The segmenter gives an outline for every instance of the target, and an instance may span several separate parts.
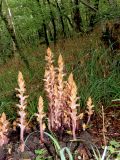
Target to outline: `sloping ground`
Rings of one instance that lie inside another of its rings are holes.
[[[73,72],[78,88],[78,94],[81,98],[80,101],[81,107],[84,111],[86,100],[89,96],[93,97],[95,104],[95,112],[91,120],[91,123],[89,127],[86,131],[81,131],[77,136],[81,139],[79,143],[72,145],[72,150],[76,149],[78,155],[76,155],[76,160],[77,160],[79,156],[86,156],[86,159],[89,159],[93,157],[93,154],[89,146],[92,142],[96,146],[103,152],[100,146],[104,145],[103,136],[103,120],[101,110],[101,105],[106,104],[104,108],[105,116],[105,134],[107,142],[113,139],[120,141],[120,118],[119,104],[112,103],[111,100],[115,99],[120,97],[120,66],[116,66],[116,63],[119,59],[120,52],[118,50],[112,58],[110,55],[110,49],[105,49],[103,44],[100,39],[102,33],[100,27],[96,26],[95,30],[91,33],[65,40],[60,40],[54,49],[53,43],[51,46],[53,53],[54,51],[55,63],[60,52],[63,55],[65,63],[65,69],[66,77],[68,77],[69,73]],[[15,104],[17,100],[15,94],[15,90],[13,89],[17,87],[17,75],[19,70],[21,70],[24,76],[25,82],[26,80],[27,91],[30,96],[28,106],[29,116],[31,117],[36,111],[38,100],[39,95],[43,95],[44,99],[45,100],[45,96],[43,83],[45,60],[44,60],[46,48],[43,44],[35,50],[28,48],[25,49],[26,56],[29,61],[31,68],[31,74],[25,67],[25,66],[18,57],[9,60],[8,63],[3,66],[0,66],[0,113],[5,112],[12,122],[16,117],[16,108]],[[33,160],[35,157],[34,150],[38,148],[44,148],[47,146],[40,146],[38,142],[39,133],[33,133],[31,137],[29,131],[26,135],[26,137],[29,136],[26,143],[26,151],[25,155],[21,155],[17,149],[19,142],[19,129],[15,132],[11,131],[9,135],[10,140],[9,144],[12,149],[10,153],[8,153],[8,145],[1,149],[0,152],[1,157],[3,156],[2,160],[11,158],[16,157],[15,160],[19,159],[24,156],[30,156]],[[68,145],[70,147],[68,142],[72,138],[67,134],[63,137],[62,141],[60,140],[62,146]],[[38,128],[36,124],[37,122],[33,120],[31,129],[32,128],[31,132],[35,132]],[[50,156],[55,154],[54,147],[51,147],[46,156]],[[46,138],[48,146],[52,143]],[[89,138],[92,141],[88,144]],[[47,102],[45,101],[45,106],[47,106]]]
[[[109,48],[104,49],[104,45],[101,39],[102,33],[101,24],[98,24],[95,28],[93,32],[76,37],[71,38],[64,40],[63,39],[59,40],[55,48],[51,43],[51,48],[54,54],[55,64],[58,56],[61,52],[65,62],[65,68],[66,78],[72,71],[78,87],[78,93],[81,97],[81,102],[82,106],[85,105],[87,99],[90,95],[98,105],[101,101],[106,105],[110,105],[111,100],[118,98],[120,94],[119,81],[119,75],[120,67],[119,63],[120,55],[120,51],[115,52],[113,57],[110,52]],[[31,72],[28,71],[25,66],[18,57],[11,59],[4,65],[0,67],[0,101],[2,106],[11,106],[10,102],[11,103],[15,101],[15,91],[14,89],[17,85],[17,75],[19,70],[21,70],[27,83],[26,85],[28,93],[33,96],[29,96],[35,102],[40,94],[44,95],[43,82],[45,62],[46,47],[44,45],[40,45],[36,50],[30,48],[26,48],[23,52],[24,52],[30,64]],[[6,110],[10,107],[5,107]],[[33,102],[33,106],[35,104],[37,103]],[[94,91],[96,87],[97,91]],[[4,111],[2,109],[0,112]],[[110,103],[107,102],[110,101]]]
[[[44,160],[45,159],[50,159],[47,157],[51,157],[51,160],[55,159],[56,153],[53,142],[45,135],[45,142],[44,144],[40,144],[39,137],[40,137],[39,133],[39,129],[37,127],[36,122],[34,125],[34,129],[29,130],[26,134],[25,137],[25,152],[21,153],[19,149],[19,131],[18,127],[16,131],[11,130],[9,133],[9,142],[8,144],[3,146],[2,149],[0,146],[0,160],[8,160],[12,159],[17,160],[31,159],[32,160],[34,159],[39,155],[35,154],[35,150],[39,150],[44,149],[45,152],[40,152],[44,154],[41,154]],[[72,141],[71,142],[72,138],[71,134],[64,134],[62,138],[57,137],[62,148],[63,147],[68,147],[73,155],[75,156],[74,160],[79,160],[80,157],[84,157],[84,160],[92,160],[96,159],[92,150],[91,145],[96,151],[96,147],[98,149],[101,155],[103,154],[103,150],[102,146],[104,146],[103,127],[102,125],[103,123],[101,114],[94,114],[92,118],[89,128],[85,131],[81,130],[77,136],[77,141]],[[118,143],[116,142],[120,142],[120,121],[118,112],[116,115],[116,110],[114,110],[110,109],[105,111],[105,138],[107,142],[107,145],[114,149],[116,150],[114,151],[119,151],[119,147],[117,147]],[[117,154],[115,153],[110,152],[105,155],[108,156],[112,153],[112,155],[110,158],[111,160],[115,158]],[[112,142],[112,140],[115,140],[113,146],[108,142]],[[114,146],[115,142],[117,146]]]

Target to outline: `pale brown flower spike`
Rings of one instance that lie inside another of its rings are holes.
[[[70,95],[68,94],[70,94],[70,90],[68,82],[69,81],[65,82],[65,84],[63,96],[64,105],[62,106],[64,106],[63,109],[63,114],[62,112],[63,116],[63,120],[64,126],[66,126],[69,130],[71,127],[71,115],[70,117],[71,110],[69,106],[69,99]]]
[[[93,98],[89,97],[87,103],[87,111],[86,112],[88,115],[87,126],[89,124],[91,117],[92,116],[94,112],[93,107],[94,109],[94,105],[92,103],[92,99]]]
[[[24,140],[24,134],[27,123],[26,120],[26,116],[27,112],[26,114],[27,101],[28,95],[24,95],[26,90],[25,85],[25,84],[22,73],[19,71],[18,78],[18,86],[20,87],[15,89],[19,92],[16,96],[19,98],[19,104],[17,104],[18,109],[19,108],[18,114],[19,116],[19,120],[18,118],[19,122],[18,125],[20,128],[20,140],[21,142],[20,147],[20,151],[23,152],[24,152],[25,145]]]
[[[54,87],[55,95],[55,112],[54,110],[55,116],[55,122],[56,130],[59,130],[57,129],[62,128],[62,122],[61,118],[62,120],[63,106],[64,102],[63,95],[64,81],[63,82],[64,72],[63,74],[64,64],[63,59],[61,54],[60,53],[58,60],[58,65],[56,77],[56,83]]]
[[[63,59],[61,54],[60,53],[58,60],[58,76],[57,76],[58,90],[59,98],[61,99],[63,95],[64,81],[63,83],[64,72],[63,74],[64,64]]]
[[[76,139],[76,135],[77,121],[78,118],[77,113],[77,106],[78,108],[79,104],[77,104],[78,97],[77,96],[77,87],[73,78],[73,74],[71,73],[68,79],[69,94],[69,103],[70,111],[71,111],[70,115],[72,122],[72,129],[73,139]]]
[[[38,105],[38,113],[34,114],[37,116],[37,121],[39,122],[40,128],[40,142],[43,143],[44,141],[44,128],[45,130],[44,126],[45,126],[43,122],[43,119],[46,115],[44,112],[43,99],[40,95]]]
[[[54,109],[55,111],[54,106],[55,108],[54,103],[55,103],[54,100],[55,95],[54,92],[54,87],[56,83],[55,80],[56,76],[55,78],[56,74],[55,69],[53,63],[53,55],[49,47],[47,50],[47,56],[46,54],[45,59],[47,62],[45,70],[44,81],[44,87],[47,94],[48,99],[49,103],[48,101],[49,109],[49,119],[48,123],[49,123],[48,125],[50,130],[54,128],[54,119],[55,121],[54,114]]]
[[[6,118],[6,113],[5,115],[4,111],[0,117],[0,147],[1,147],[5,144],[7,144],[9,139],[8,140],[7,135],[9,128],[9,122]]]

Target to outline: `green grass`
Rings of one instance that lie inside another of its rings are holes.
[[[106,107],[110,105],[111,105],[111,100],[117,98],[119,98],[120,94],[120,81],[119,67],[115,66],[117,59],[118,58],[114,57],[113,61],[109,55],[109,52],[108,52],[102,48],[98,48],[100,49],[95,49],[90,52],[87,53],[89,53],[88,58],[84,58],[84,62],[79,63],[79,59],[80,61],[81,57],[85,57],[85,52],[82,51],[82,52],[77,53],[77,58],[74,58],[77,60],[70,61],[72,62],[66,64],[67,70],[67,71],[69,74],[71,69],[72,71],[72,67],[70,66],[74,66],[73,72],[76,82],[77,82],[78,90],[79,93],[81,106],[84,106],[89,96],[91,96],[93,99],[96,107],[102,103]]]
[[[99,37],[95,38],[96,34],[94,33],[91,35],[89,35],[88,40],[85,36],[80,46],[79,44],[80,38],[69,39],[64,42],[59,41],[55,50],[51,44],[52,51],[54,52],[55,65],[60,52],[63,56],[65,64],[65,74],[66,72],[65,80],[72,71],[78,87],[78,96],[80,96],[80,105],[83,109],[86,105],[86,101],[90,95],[91,96],[95,105],[96,112],[98,110],[102,103],[105,107],[109,107],[111,104],[111,100],[120,98],[120,81],[119,67],[116,66],[116,63],[119,58],[119,54],[116,54],[113,59],[109,56],[109,51],[100,45],[98,38]],[[46,50],[45,46],[41,46],[35,49],[25,48],[24,53],[30,64],[31,70],[32,70],[31,75],[19,58],[14,59],[9,61],[4,67],[5,68],[0,67],[0,103],[1,107],[0,112],[1,114],[4,110],[8,114],[9,118],[14,119],[16,114],[13,112],[16,110],[16,106],[17,100],[15,96],[15,89],[17,86],[17,75],[19,70],[22,72],[26,83],[27,93],[29,94],[28,105],[28,110],[31,117],[36,111],[38,98],[41,94],[44,98],[44,103],[47,108],[47,102],[45,96],[44,85],[43,80],[44,76],[45,58]],[[61,46],[64,45],[64,47]]]

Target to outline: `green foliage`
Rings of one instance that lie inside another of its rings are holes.
[[[114,57],[114,61],[111,60],[108,52],[102,48],[101,49],[89,51],[90,50],[77,53],[76,54],[75,61],[70,61],[72,62],[67,63],[67,72],[69,73],[71,69],[70,65],[71,66],[75,66],[73,71],[75,78],[76,82],[78,83],[77,85],[79,89],[80,100],[81,106],[85,106],[85,105],[87,98],[91,96],[94,100],[95,104],[95,106],[98,106],[99,103],[101,103],[106,106],[107,106],[111,105],[111,101],[114,99],[119,98],[120,92],[120,81],[119,83],[120,75],[118,72],[117,68],[115,65],[117,58],[118,57]],[[83,59],[86,55],[85,53],[89,53],[88,56],[88,58],[84,59],[86,58]],[[78,64],[76,64],[76,62],[77,60],[78,62]],[[79,63],[78,59],[79,60],[81,61]],[[83,62],[82,63],[82,58],[83,60]]]
[[[0,18],[0,65],[4,63],[6,63],[6,62],[10,56],[11,57],[12,57],[12,53],[13,55],[11,48],[12,50],[12,44],[11,39],[6,29],[4,24],[1,20]]]
[[[110,154],[115,154],[113,153],[117,152],[117,149],[118,151],[120,147],[120,143],[114,140],[111,140],[108,147],[108,152],[109,150]],[[118,153],[120,154],[119,151]]]
[[[52,9],[52,13],[54,17],[57,33],[57,37],[60,38],[63,33],[61,21],[61,17],[62,15],[64,26],[65,32],[68,37],[72,36],[76,34],[74,27],[74,9],[76,8],[75,3],[74,3],[70,0],[66,0],[58,1],[59,6],[60,8],[60,12],[55,1],[48,0],[50,1],[50,7],[47,1],[41,1],[37,2],[37,0],[33,1],[34,0],[25,1],[9,0],[8,3],[8,7],[10,8],[12,15],[13,22],[15,27],[17,39],[21,47],[30,46],[35,46],[39,45],[39,41],[44,43],[45,39],[43,23],[46,25],[48,38],[50,41],[54,39],[53,35],[54,33],[51,16],[50,12],[51,12]],[[82,3],[81,3],[77,6],[80,10],[80,15],[82,19],[82,30],[85,31],[89,30],[90,17],[95,15],[94,21],[98,21],[99,22],[104,20],[111,19],[119,18],[120,12],[120,8],[119,10],[120,5],[119,0],[117,3],[118,5],[114,7],[107,2],[104,1],[104,0],[100,0],[102,1],[99,1],[99,6],[98,11],[94,14],[93,10],[89,8],[89,2],[87,6]],[[0,52],[0,62],[6,62],[6,58],[12,56],[12,40],[4,24],[4,22],[2,22],[0,26],[0,36],[1,34],[0,44],[1,48]],[[7,6],[5,2],[3,2],[3,7],[2,11],[7,18],[8,14],[8,10]],[[91,0],[90,2],[90,6],[95,7],[95,1]],[[2,21],[1,18],[0,21]]]
[[[112,106],[111,101],[115,99],[119,99],[120,91],[120,75],[117,67],[116,66],[116,62],[118,58],[118,56],[114,57],[114,61],[111,61],[110,57],[108,52],[102,48],[100,49],[92,49],[91,51],[82,49],[84,50],[78,52],[74,51],[72,55],[70,48],[67,49],[69,50],[65,52],[64,57],[66,65],[66,72],[68,75],[72,71],[74,75],[78,88],[78,94],[80,98],[79,102],[81,107],[85,107],[87,99],[91,96],[94,102],[96,111],[97,110],[99,110],[99,105],[101,105],[101,103],[105,106]],[[45,98],[43,82],[44,70],[45,63],[43,58],[45,55],[44,56],[45,49],[41,47],[40,52],[39,54],[38,51],[33,51],[35,52],[33,55],[31,50],[25,50],[25,52],[27,56],[30,63],[32,70],[33,68],[33,73],[31,77],[30,77],[28,72],[25,68],[23,64],[18,65],[18,63],[12,65],[12,64],[5,68],[3,72],[1,73],[0,78],[0,100],[1,104],[6,103],[6,107],[2,107],[1,112],[0,110],[1,114],[4,111],[9,114],[9,117],[13,119],[12,113],[14,112],[16,99],[15,95],[15,91],[14,88],[17,87],[17,79],[16,79],[19,68],[24,74],[25,78],[27,81],[27,90],[30,96],[29,95],[28,106],[28,110],[30,118],[35,113],[36,113],[38,97],[41,95]],[[47,110],[47,102],[45,99],[45,110]],[[87,59],[85,59],[86,53],[89,53]],[[67,61],[72,56],[73,58],[72,62],[71,60]],[[80,61],[79,60],[84,61],[78,64],[76,63]],[[106,77],[104,77],[105,72],[107,73]],[[57,60],[57,54],[56,56],[55,54],[56,58]],[[72,69],[73,65],[75,67]],[[71,44],[73,43],[72,41]]]
[[[119,151],[120,147],[120,143],[114,140],[113,140],[109,142],[108,146],[103,147],[104,150],[103,151],[102,157],[98,149],[97,148],[93,148],[93,150],[94,156],[96,160],[108,160],[112,158],[113,159],[114,159],[118,160],[120,157],[120,149]]]
[[[0,102],[0,113],[1,115],[4,111],[5,112],[9,119],[10,120],[14,120],[16,117],[16,110],[14,106],[15,106],[15,103],[10,100],[12,99],[1,99]]]
[[[114,140],[110,141],[109,145],[104,147],[103,153],[101,156],[101,154],[97,147],[94,148],[92,147],[93,152],[95,160],[110,160],[108,159],[113,158],[117,160],[120,158],[120,153],[119,149],[120,147],[120,143]],[[61,148],[61,145],[60,147],[59,143],[56,138],[52,135],[46,132],[43,133],[48,136],[52,141],[55,147],[57,153],[60,157],[61,160],[66,160],[66,158],[64,152],[65,152],[69,155],[69,159],[72,160],[73,160],[73,157],[69,149],[70,148],[65,147]],[[44,156],[46,152],[44,149],[39,149],[41,150],[37,150],[34,152],[38,155],[36,159],[37,160],[46,160],[46,158]],[[47,157],[47,159],[51,159],[51,157]]]
[[[46,135],[53,141],[56,151],[60,157],[61,160],[66,160],[65,155],[65,150],[69,157],[69,160],[73,160],[73,158],[72,154],[69,149],[70,148],[64,147],[62,149],[59,143],[55,137],[52,137],[54,136],[46,132],[43,133]]]
[[[46,150],[42,149],[37,149],[39,150],[35,150],[35,154],[39,156],[36,157],[36,160],[49,160],[50,159],[51,160],[51,157],[46,157],[45,159]]]

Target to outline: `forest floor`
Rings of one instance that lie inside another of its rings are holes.
[[[8,137],[9,137],[9,143],[0,149],[0,160],[30,160],[37,159],[36,157],[39,157],[39,155],[35,154],[35,150],[39,150],[44,149],[45,152],[41,152],[42,158],[38,159],[48,159],[54,160],[56,156],[56,152],[53,144],[48,137],[45,136],[45,143],[41,144],[39,140],[40,135],[39,134],[39,130],[37,126],[35,127],[34,125],[34,129],[30,130],[25,136],[25,152],[21,153],[19,149],[19,128],[15,131],[11,130]],[[91,124],[89,128],[85,131],[80,131],[77,135],[77,139],[79,140],[73,141],[71,135],[66,133],[63,137],[59,138],[59,135],[57,138],[62,148],[63,147],[68,147],[73,155],[75,160],[79,160],[80,158],[84,160],[94,160],[93,151],[91,147],[91,146],[95,149],[97,148],[102,155],[103,151],[102,145],[103,146],[104,146],[103,127],[103,121],[101,113],[96,113],[98,114],[94,114],[91,120]],[[113,147],[108,143],[113,140],[117,142],[120,142],[120,116],[119,107],[115,109],[112,107],[106,110],[105,111],[105,125],[104,123],[105,131],[105,137],[108,147],[109,145]],[[114,157],[110,158],[112,160],[116,159],[115,158],[116,154],[114,154]],[[120,148],[114,148],[118,150],[120,149]],[[116,109],[118,109],[118,112],[116,112]]]
[[[44,59],[46,47],[41,45],[38,50],[30,49],[24,51],[28,60],[30,64],[33,75],[31,76],[25,66],[19,59],[15,58],[11,59],[7,64],[0,66],[0,87],[1,91],[0,96],[0,106],[1,104],[0,112],[1,114],[4,110],[11,121],[13,121],[16,117],[16,107],[14,107],[16,102],[15,91],[14,89],[17,85],[17,74],[20,69],[24,75],[26,83],[27,89],[30,99],[28,103],[29,106],[28,111],[31,117],[36,111],[37,101],[40,93],[45,97],[44,93],[43,84],[44,69],[45,63]],[[104,127],[105,127],[103,132],[103,116],[100,108],[94,112],[94,114],[91,119],[90,126],[84,131],[80,130],[77,135],[78,141],[72,141],[72,135],[67,133],[62,137],[56,136],[62,148],[63,147],[68,146],[72,154],[75,155],[75,160],[79,160],[81,156],[81,160],[89,160],[95,159],[91,145],[99,150],[101,155],[103,154],[103,147],[106,140],[108,146],[114,147],[117,151],[120,150],[120,145],[117,149],[113,144],[113,146],[109,143],[113,140],[120,143],[120,105],[119,101],[114,104],[110,101],[109,106],[104,106],[104,114],[105,122]],[[80,60],[81,66],[79,67],[84,67],[84,63],[89,63],[91,58],[93,60],[90,56],[92,55],[93,51],[99,51],[103,47],[100,41],[100,37],[101,33],[97,27],[94,32],[88,35],[77,37],[72,38],[68,40],[60,40],[56,46],[51,45],[52,50],[54,54],[55,60],[59,53],[64,53],[63,57],[64,57],[67,68],[64,73],[74,72],[77,84],[82,83],[79,85],[86,85],[83,76],[83,81],[80,82],[82,75],[83,71],[79,73],[77,66]],[[56,152],[53,144],[48,137],[45,137],[45,143],[40,145],[39,140],[39,129],[35,121],[35,124],[32,124],[32,129],[28,131],[25,135],[25,152],[21,153],[19,149],[19,128],[15,132],[11,129],[8,136],[9,138],[9,143],[0,149],[0,160],[32,160],[34,159],[39,160],[35,157],[37,157],[42,160],[49,159],[57,160],[56,157]],[[102,60],[101,64],[95,63],[98,64],[98,69],[100,65],[104,66],[103,73],[106,68],[106,75],[110,77],[108,70],[108,64],[106,67],[106,58],[104,62],[104,56],[100,55]],[[41,159],[35,152],[35,150],[40,150],[43,149],[47,152],[42,152],[43,156]],[[80,54],[79,56],[80,51],[83,57],[82,59]],[[115,160],[115,157],[112,157],[111,160]],[[105,132],[105,140],[103,134]],[[79,86],[78,89],[80,88],[82,86]],[[118,59],[116,56],[116,60]],[[112,155],[116,156],[116,154]]]

